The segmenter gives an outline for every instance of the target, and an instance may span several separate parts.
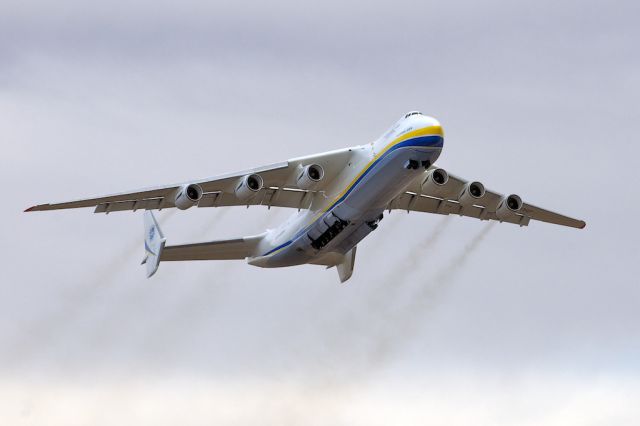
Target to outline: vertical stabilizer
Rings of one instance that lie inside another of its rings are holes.
[[[145,233],[144,240],[144,244],[146,256],[142,263],[146,264],[147,272],[147,277],[151,277],[157,270],[159,265],[161,255],[165,245],[166,240],[153,214],[149,209],[144,214],[144,229]]]
[[[352,276],[354,268],[356,253],[357,245],[344,255],[344,259],[341,264],[336,265],[339,276],[341,283],[346,282]]]

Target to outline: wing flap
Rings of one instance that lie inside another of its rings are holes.
[[[269,187],[261,190],[250,199],[239,202],[234,194],[221,192],[211,193],[205,193],[197,207],[225,207],[242,205],[251,206],[256,206],[260,205],[270,207],[272,206],[305,209],[309,207],[315,198],[321,192],[302,190],[295,188],[289,188]]]
[[[139,210],[147,210],[158,209],[162,207],[163,198],[156,198],[152,199],[134,200],[111,202],[98,204],[93,213],[109,213],[118,211]]]

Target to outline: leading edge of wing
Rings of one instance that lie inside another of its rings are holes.
[[[181,186],[194,183],[204,186],[208,183],[239,177],[249,174],[256,173],[262,173],[268,171],[274,171],[288,168],[290,162],[287,161],[241,171],[229,173],[213,177],[189,181],[171,185],[144,188],[129,192],[122,192],[104,196],[75,200],[66,202],[41,204],[32,206],[24,210],[24,212],[43,211],[73,208],[93,207],[101,203],[110,202],[126,201],[139,198],[162,198],[167,196]]]

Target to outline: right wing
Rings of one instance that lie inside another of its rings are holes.
[[[461,203],[461,195],[470,182],[457,176],[449,174],[446,184],[432,192],[426,191],[420,186],[429,174],[438,169],[433,167],[412,184],[408,191],[395,198],[389,205],[388,209],[396,209],[448,215],[453,214],[470,217],[482,220],[493,220],[528,226],[531,219],[564,226],[582,229],[587,225],[584,221],[547,210],[531,204],[521,203],[520,209],[514,212],[508,211],[504,214],[500,214],[501,207],[506,199],[504,195],[487,189],[480,199],[472,203]]]
[[[68,202],[36,205],[25,211],[40,211],[91,207],[95,207],[95,213],[109,213],[114,211],[163,209],[174,207],[178,191],[186,185],[197,184],[202,189],[203,195],[197,203],[197,207],[208,207],[260,205],[306,209],[312,202],[342,170],[349,161],[353,148],[349,148],[293,159],[288,161],[229,174],[177,184],[151,188],[99,197],[83,199]],[[298,187],[297,178],[303,166],[317,164],[324,169],[324,178],[311,189],[302,189]],[[237,196],[236,189],[242,177],[257,173],[263,180],[263,187],[247,198]]]

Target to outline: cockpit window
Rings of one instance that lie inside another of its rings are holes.
[[[407,118],[414,115],[422,115],[422,113],[418,111],[414,111],[410,112],[406,114],[405,114],[404,118]]]

